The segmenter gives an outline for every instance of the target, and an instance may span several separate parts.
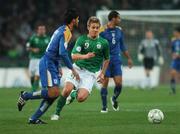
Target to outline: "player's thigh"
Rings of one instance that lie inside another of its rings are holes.
[[[93,86],[96,81],[96,75],[87,71],[82,70],[80,74],[80,80],[79,87],[77,88],[82,89],[80,88],[85,89],[90,93],[91,93],[92,89]]]
[[[152,58],[144,58],[143,62],[145,70],[152,70],[154,66],[154,59]]]
[[[78,102],[82,102],[86,100],[87,99],[89,95],[89,91],[88,90],[84,88],[80,88],[78,91],[77,100]]]
[[[111,69],[111,76],[113,77],[117,76],[121,76],[122,74],[122,72],[121,65],[122,67],[121,62],[120,60],[115,60],[113,63],[113,65]]]
[[[66,83],[68,82],[73,84],[76,89],[78,89],[79,85],[80,82],[78,81],[77,81],[75,77],[72,73],[72,71],[69,71],[65,80],[65,84]],[[83,79],[82,73],[80,69],[73,65],[74,69],[76,70],[80,77],[80,80],[81,82],[81,79]]]
[[[48,87],[59,86],[60,82],[60,79],[58,69],[58,63],[55,63],[51,61],[47,61],[49,60],[45,58],[47,57],[42,57],[44,58],[41,58],[39,66],[40,77],[41,81],[42,87]]]
[[[69,82],[65,82],[65,85],[62,92],[62,96],[67,97],[68,97],[71,92],[74,88],[74,87],[73,83]]]
[[[120,75],[116,76],[114,76],[113,79],[116,86],[118,86],[122,85],[122,76]]]
[[[111,77],[112,64],[111,62],[110,62],[107,68],[105,73],[105,77]]]

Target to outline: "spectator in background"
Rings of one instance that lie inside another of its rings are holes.
[[[178,27],[174,30],[174,34],[173,32],[175,38],[172,42],[171,48],[172,50],[172,57],[170,76],[171,75],[170,85],[172,92],[172,94],[176,94],[176,77],[178,76],[179,79],[180,77],[180,27]]]
[[[145,39],[142,40],[140,46],[139,44],[138,53],[138,59],[141,63],[142,61],[144,66],[145,72],[145,77],[146,75],[145,81],[141,84],[142,88],[152,88],[152,85],[150,75],[151,71],[152,71],[155,64],[155,61],[158,61],[161,66],[164,62],[162,55],[161,46],[160,48],[159,42],[158,40],[154,38],[153,32],[151,30],[147,30],[149,31],[146,31],[145,35]]]
[[[46,35],[46,28],[44,24],[38,24],[37,27],[37,33],[33,35],[32,35],[27,43],[27,49],[29,52],[29,57],[30,59],[29,64],[29,68],[32,90],[33,92],[38,89],[39,85],[39,66],[40,58],[43,56],[47,46],[48,46],[49,40],[50,42],[50,37]]]

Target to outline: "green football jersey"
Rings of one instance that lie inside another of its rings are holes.
[[[89,71],[94,73],[100,70],[101,66],[102,66],[103,60],[105,60],[109,59],[109,48],[108,41],[99,36],[98,38],[94,39],[90,38],[86,35],[83,35],[78,38],[74,47],[72,51],[72,54],[78,54],[76,53],[82,54],[86,54],[90,52],[94,52],[95,54],[95,56],[89,59],[78,60],[74,63],[81,68],[87,69]]]
[[[49,40],[50,42],[50,37],[46,35],[42,36],[38,36],[35,34],[36,35],[32,35],[29,40],[27,44],[27,47],[38,48],[41,50],[37,53],[33,53],[35,52],[30,51],[29,56],[29,58],[32,58],[30,59],[35,58],[41,58],[43,56],[47,46],[48,46]]]

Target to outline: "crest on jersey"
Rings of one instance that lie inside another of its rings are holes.
[[[101,44],[97,44],[97,48],[100,49],[101,49]]]
[[[79,45],[76,49],[77,52],[80,52],[81,51],[81,47]]]
[[[89,43],[87,41],[84,46],[85,50],[86,49],[89,47]]]
[[[56,79],[52,80],[54,81],[54,84],[58,84],[58,80]]]

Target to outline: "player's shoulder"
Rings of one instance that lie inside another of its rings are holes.
[[[118,32],[122,33],[123,31],[122,27],[118,26],[115,27]]]
[[[77,43],[80,44],[78,43],[82,44],[84,42],[86,41],[84,40],[88,40],[87,35],[83,34],[84,35],[79,36],[76,41],[76,43]]]
[[[99,36],[99,40],[101,43],[108,44],[108,43],[107,39],[103,38],[104,37]]]
[[[176,39],[174,39],[170,42],[173,42],[171,44],[173,45],[180,44],[180,39],[174,38]]]
[[[29,37],[29,41],[32,41],[36,39],[37,37],[37,35],[35,33],[33,34]]]
[[[159,40],[158,39],[154,39],[154,42],[157,44],[159,44]]]
[[[121,31],[122,31],[122,27],[118,26],[116,26],[116,29],[120,30]]]
[[[64,28],[63,26],[64,30],[63,34],[64,32],[64,37],[66,42],[69,42],[72,36],[72,34],[68,26],[64,26]]]

